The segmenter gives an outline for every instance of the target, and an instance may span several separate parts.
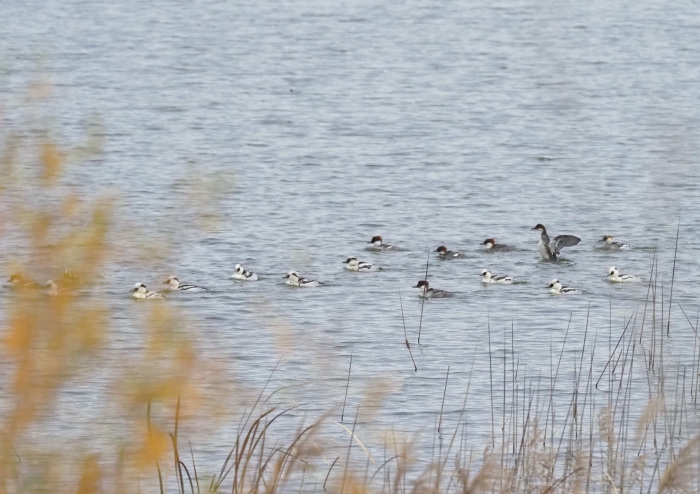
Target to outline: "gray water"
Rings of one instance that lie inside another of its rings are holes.
[[[300,405],[292,417],[313,417],[342,405],[350,353],[353,370],[347,405],[352,414],[373,382],[389,382],[385,399],[375,414],[361,419],[364,437],[381,451],[383,430],[419,437],[419,449],[429,456],[448,365],[451,375],[445,401],[446,430],[457,423],[470,373],[471,387],[465,416],[478,451],[491,435],[491,414],[487,323],[492,331],[494,356],[517,362],[520,386],[549,374],[572,317],[562,374],[570,376],[581,349],[589,307],[589,337],[598,336],[593,369],[601,372],[627,319],[644,307],[648,283],[612,285],[604,280],[609,266],[649,279],[652,257],[658,252],[660,278],[669,289],[678,221],[681,225],[671,316],[678,328],[664,345],[671,375],[692,363],[694,337],[675,301],[690,314],[698,313],[699,242],[700,30],[695,2],[474,2],[182,2],[121,2],[114,5],[77,1],[41,3],[5,2],[0,38],[2,120],[5,131],[27,132],[48,124],[60,142],[79,144],[99,121],[105,148],[98,158],[70,170],[66,183],[88,194],[109,193],[117,197],[120,222],[112,243],[123,255],[109,268],[91,295],[114,310],[106,359],[120,360],[136,347],[148,306],[131,301],[125,292],[138,280],[156,289],[167,274],[211,288],[210,293],[171,296],[165,303],[182,314],[203,358],[222,369],[207,382],[213,388],[259,391],[280,361],[268,389],[286,388],[276,396],[285,405]],[[81,420],[106,415],[100,404],[112,376],[96,373],[77,395],[66,395],[63,416],[47,434],[55,440],[91,438]],[[217,471],[234,439],[238,415],[233,412],[200,438],[193,425],[192,443],[200,448],[201,470]],[[549,264],[538,259],[536,223],[544,223],[552,234],[568,233],[582,237],[580,245],[564,250],[565,261]],[[422,306],[412,285],[424,276],[427,258],[432,286],[456,292],[453,298],[425,302],[419,346],[416,341]],[[22,96],[35,81],[47,79],[52,95],[28,114]],[[291,268],[326,285],[305,291],[284,286],[282,276]],[[484,267],[524,282],[513,286],[482,286],[479,274]],[[350,273],[342,263],[349,254],[384,267],[383,273]],[[604,233],[631,244],[632,250],[610,253],[593,248]],[[378,254],[364,250],[368,240],[377,233],[402,250]],[[236,283],[229,279],[237,262],[261,275],[258,283]],[[585,293],[556,298],[545,288],[553,277]],[[443,263],[429,252],[441,244],[465,253],[467,258]],[[488,254],[479,245],[488,236],[517,248],[514,252]],[[404,342],[399,290],[418,371],[414,373]],[[6,247],[0,260],[6,266],[23,255]],[[637,413],[647,401],[646,385],[635,399]],[[562,403],[568,404],[571,380],[562,385]],[[117,417],[111,433],[120,435]],[[640,364],[638,380],[647,382]]]

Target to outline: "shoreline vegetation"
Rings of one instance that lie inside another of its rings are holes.
[[[346,401],[353,371],[350,356],[346,381],[337,394],[344,397],[342,409],[331,409],[315,418],[291,416],[297,407],[275,406],[276,389],[268,389],[276,371],[256,397],[240,396],[245,413],[235,418],[221,411],[215,420],[238,421],[236,439],[215,471],[197,462],[199,446],[182,434],[189,420],[210,412],[216,399],[200,389],[215,367],[203,361],[183,327],[182,316],[158,303],[148,308],[140,347],[129,354],[110,392],[123,411],[121,426],[129,438],[109,444],[110,433],[78,450],[34,441],[34,434],[54,412],[62,392],[104,363],[110,321],[109,309],[77,294],[117,256],[109,247],[117,206],[109,196],[85,200],[67,190],[60,176],[70,164],[100,151],[97,139],[70,151],[62,150],[46,135],[26,141],[3,130],[0,171],[5,179],[0,186],[0,230],[6,242],[21,243],[30,264],[2,266],[15,272],[40,271],[59,275],[67,268],[74,278],[74,290],[47,297],[42,291],[2,290],[9,301],[1,336],[2,407],[0,417],[0,492],[217,492],[448,493],[700,492],[700,435],[698,429],[698,392],[700,388],[700,351],[698,325],[673,298],[675,262],[668,287],[662,283],[655,256],[650,271],[645,304],[630,314],[623,327],[588,328],[588,315],[580,348],[572,344],[568,326],[562,347],[550,349],[551,375],[528,376],[521,372],[512,332],[498,344],[488,322],[488,366],[477,371],[489,373],[491,410],[490,439],[472,438],[467,412],[471,389],[451,390],[449,367],[441,384],[443,401],[435,406],[435,424],[413,433],[432,436],[433,446],[428,459],[419,455],[411,441],[388,429],[380,443],[362,437],[358,427],[363,405]],[[695,334],[692,362],[668,362],[664,348],[675,331],[691,331]],[[458,422],[444,420],[445,394],[463,393]],[[406,371],[418,372],[406,331],[397,335],[397,348],[407,346]],[[642,411],[631,406],[631,391],[645,388],[649,403]],[[574,353],[573,374],[561,372],[563,360]],[[594,365],[594,352],[609,355],[604,368]],[[341,447],[327,440],[329,428],[346,443]],[[274,426],[284,421],[287,433],[278,433]],[[565,407],[560,405],[561,389],[566,389]],[[677,307],[685,317],[671,320]],[[26,149],[39,150],[25,157]]]
[[[587,326],[571,377],[559,373],[566,352],[570,323],[562,347],[551,355],[553,363],[551,376],[518,377],[518,362],[508,358],[510,348],[489,349],[501,370],[496,370],[490,362],[492,433],[489,443],[470,441],[467,409],[471,378],[468,382],[456,427],[441,429],[444,398],[434,429],[415,432],[434,435],[430,461],[416,457],[412,441],[397,441],[395,432],[387,433],[383,447],[373,448],[355,433],[360,405],[353,411],[343,402],[343,413],[349,420],[337,423],[329,411],[318,420],[299,423],[296,435],[285,442],[269,437],[271,425],[293,410],[267,406],[268,399],[277,392],[263,389],[249,412],[241,419],[236,440],[218,474],[200,478],[190,444],[186,462],[177,451],[176,437],[171,434],[173,444],[170,480],[176,483],[178,492],[495,492],[500,493],[515,492],[698,492],[700,481],[700,440],[697,402],[700,356],[696,345],[693,364],[666,371],[663,344],[675,328],[667,320],[648,317],[664,314],[665,307],[655,295],[660,289],[655,259],[649,283],[649,297],[641,314],[635,311],[615,334],[617,341],[600,342],[603,333],[595,333]],[[335,423],[347,433],[347,447],[325,448],[318,440],[319,431]],[[648,394],[648,405],[642,410],[631,410],[632,386],[644,386]],[[555,409],[555,387],[560,382],[568,382],[568,405]],[[602,346],[611,347],[609,359],[603,369],[593,368],[593,353]],[[697,325],[687,318],[684,322],[695,333]],[[449,381],[449,367],[443,384],[446,393]],[[384,456],[380,460],[371,454],[374,449]],[[174,420],[174,435],[178,430],[176,412]],[[168,491],[164,483],[159,484],[162,492]],[[647,378],[640,380],[639,367]],[[350,362],[347,387],[351,382]]]

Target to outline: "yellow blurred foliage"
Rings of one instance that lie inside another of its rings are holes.
[[[40,156],[42,164],[41,177],[45,184],[52,183],[59,175],[64,163],[64,157],[55,143],[48,141],[42,144]]]
[[[81,149],[66,152],[48,138],[39,144],[39,161],[17,151],[31,148],[32,142],[22,142],[14,136],[6,136],[0,155],[0,172],[3,176],[0,192],[0,232],[12,232],[23,255],[6,266],[14,276],[33,273],[56,279],[59,289],[52,292],[40,279],[38,283],[23,275],[8,293],[9,309],[2,332],[0,353],[8,371],[3,400],[5,409],[0,417],[0,493],[13,492],[19,486],[36,484],[40,492],[62,492],[71,477],[76,479],[72,492],[85,493],[100,492],[105,476],[115,478],[117,472],[106,473],[102,464],[106,451],[86,455],[82,461],[67,449],[52,460],[33,461],[31,452],[42,446],[29,440],[45,420],[51,420],[61,390],[99,364],[110,323],[111,311],[89,295],[93,281],[113,258],[108,238],[113,225],[115,202],[107,194],[89,201],[81,199],[80,191],[71,191],[60,181],[70,155],[86,157],[88,152],[100,152],[94,147],[98,140],[92,139]],[[197,375],[195,353],[192,342],[182,331],[182,318],[165,307],[153,306],[144,323],[144,346],[140,356],[122,364],[123,374],[116,383],[120,392],[113,405],[124,407],[131,419],[133,434],[115,445],[115,451],[121,451],[123,468],[152,469],[171,447],[166,429],[171,427],[173,406],[183,393],[187,395],[189,411],[198,403],[196,389],[189,381]],[[154,424],[146,421],[146,410],[152,406],[161,410]],[[125,493],[138,488],[138,478],[134,477],[135,484],[128,480],[119,484]],[[62,475],[46,474],[55,467]]]
[[[97,455],[91,455],[84,459],[82,473],[76,494],[92,494],[100,491],[100,480],[102,479],[102,475]]]

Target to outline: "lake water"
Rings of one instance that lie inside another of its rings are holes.
[[[663,346],[669,381],[694,365],[695,337],[677,303],[692,317],[698,313],[700,265],[700,85],[700,25],[695,2],[472,2],[226,2],[222,1],[101,3],[76,1],[5,4],[0,49],[3,132],[25,132],[48,125],[61,143],[79,144],[97,121],[104,139],[103,154],[85,165],[71,169],[65,183],[88,194],[109,193],[117,197],[119,223],[112,243],[119,254],[90,295],[109,305],[114,315],[104,361],[118,362],[137,349],[148,304],[134,302],[125,294],[137,280],[157,289],[168,274],[212,289],[208,294],[178,294],[163,302],[183,317],[203,359],[216,365],[205,386],[220,390],[232,413],[212,426],[207,416],[197,418],[189,438],[201,450],[199,470],[217,471],[234,439],[241,403],[229,390],[242,388],[257,394],[279,362],[268,389],[281,389],[275,403],[299,406],[281,432],[293,432],[299,419],[342,408],[349,358],[354,355],[345,422],[368,392],[381,382],[386,394],[380,408],[360,417],[359,435],[381,452],[386,430],[417,438],[418,450],[429,458],[449,366],[443,428],[451,434],[459,418],[470,373],[471,383],[465,416],[476,452],[488,444],[492,426],[487,323],[491,328],[496,384],[496,422],[500,434],[505,346],[508,392],[515,362],[520,391],[549,376],[572,318],[556,395],[566,411],[590,309],[585,364],[596,335],[593,374],[600,375],[628,319],[644,309],[648,283],[613,285],[605,281],[609,265],[648,279],[654,252],[658,253],[659,284],[668,298],[678,222],[680,230],[671,316],[675,329]],[[61,417],[43,432],[53,440],[90,441],[95,420],[119,436],[119,419],[100,407],[113,379],[108,366],[81,380],[81,391],[64,395]],[[580,245],[564,250],[565,261],[549,264],[538,259],[536,223],[544,223],[553,235],[568,233],[582,237]],[[421,302],[412,286],[424,276],[428,257],[431,286],[456,292],[453,298]],[[648,400],[647,377],[641,362],[634,370],[633,410],[639,415]],[[52,95],[28,112],[22,96],[31,84],[46,78]],[[284,286],[282,276],[291,269],[326,285],[305,291]],[[514,286],[482,286],[479,274],[484,267],[524,281]],[[350,254],[385,268],[379,273],[348,273],[342,263]],[[632,250],[610,253],[593,248],[604,233],[631,244]],[[575,296],[551,296],[546,286],[554,277],[585,292]],[[258,283],[236,283],[229,279],[237,262],[260,274]],[[441,244],[466,253],[465,258],[444,263],[428,252]],[[401,251],[376,253],[365,250],[369,238],[379,234]],[[489,254],[479,244],[489,236],[517,248],[514,252]],[[399,291],[418,372],[414,373],[404,342]],[[2,266],[23,257],[3,240]],[[698,429],[697,408],[688,408],[692,431]],[[338,427],[327,434],[345,444],[346,434]],[[609,398],[604,390],[591,393],[600,405]],[[7,308],[9,292],[4,290],[0,309]],[[416,341],[422,308],[421,345]]]

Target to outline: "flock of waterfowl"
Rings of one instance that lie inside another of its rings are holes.
[[[44,289],[47,295],[55,296],[68,291],[79,283],[77,279],[71,272],[64,271],[60,284],[50,279],[43,285],[25,278],[20,274],[14,274],[8,279],[13,288]],[[563,248],[573,246],[580,242],[580,238],[572,235],[558,235],[551,240],[543,224],[538,224],[532,229],[540,232],[538,251],[544,260],[557,261]],[[209,291],[205,287],[189,284],[181,284],[177,277],[171,275],[162,283],[168,286],[163,292],[185,292],[191,293]],[[419,288],[419,295],[424,298],[438,298],[449,297],[453,293],[431,287],[426,278],[418,281],[414,288]],[[295,271],[289,271],[284,277],[287,285],[298,287],[317,287],[323,284],[318,281],[305,278]],[[371,272],[382,271],[381,267],[359,260],[354,256],[350,256],[344,261],[348,270],[360,272]],[[164,293],[149,290],[144,283],[136,283],[130,293],[134,299],[165,299]],[[509,285],[517,282],[512,276],[491,273],[487,268],[481,272],[482,283],[491,283]],[[613,265],[608,272],[608,281],[616,283],[636,282],[642,280],[634,275],[622,274]],[[606,250],[621,250],[631,248],[628,244],[614,241],[612,236],[606,234],[599,242],[599,248]],[[231,278],[240,281],[258,281],[258,275],[237,264]],[[380,251],[401,250],[394,246],[383,242],[382,236],[374,236],[368,243],[367,250]],[[577,289],[562,285],[558,279],[553,279],[549,285],[550,292],[557,295],[578,293]],[[448,250],[446,246],[442,245],[434,250],[442,260],[466,257],[461,252]],[[492,238],[487,238],[482,244],[489,251],[507,252],[515,249],[497,242]]]
[[[542,258],[549,261],[556,261],[563,248],[577,245],[581,239],[572,235],[558,235],[551,240],[543,224],[538,224],[531,229],[540,231],[540,240],[538,244],[538,250]],[[452,296],[451,292],[432,288],[427,280],[421,280],[412,288],[419,288],[421,297],[428,298],[440,298]],[[491,283],[509,285],[517,283],[513,277],[506,275],[493,275],[489,269],[484,269],[481,273],[483,283]],[[620,274],[617,268],[613,266],[608,269],[608,281],[615,283],[621,283],[642,281],[634,275]],[[628,244],[614,241],[612,235],[604,235],[600,241],[600,248],[604,250],[622,250],[631,248]],[[558,279],[553,279],[548,286],[551,293],[558,295],[580,293],[577,289],[562,285]],[[503,252],[513,250],[509,246],[496,243],[492,237],[483,242],[486,248]],[[461,253],[448,250],[445,246],[440,246],[436,250],[441,258],[454,258],[463,257]],[[381,237],[374,237],[379,238],[381,243]]]

